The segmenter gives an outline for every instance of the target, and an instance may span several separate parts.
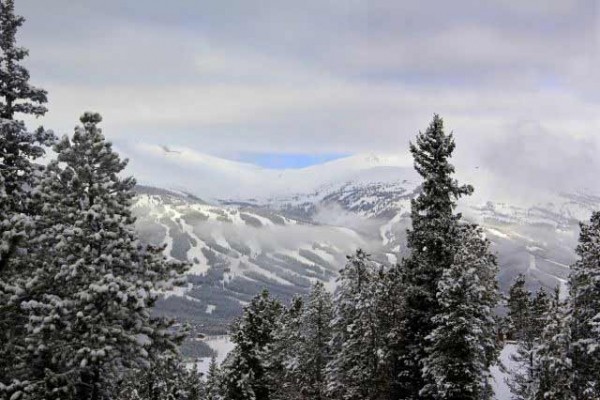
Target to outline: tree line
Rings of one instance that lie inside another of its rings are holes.
[[[136,180],[121,176],[128,161],[122,160],[102,134],[100,114],[85,111],[72,135],[60,138],[42,127],[30,132],[20,117],[46,114],[47,92],[30,84],[28,72],[21,64],[28,51],[16,45],[16,32],[25,20],[14,14],[14,0],[0,0],[0,279],[0,399],[87,399],[273,400],[284,399],[351,400],[418,399],[431,400],[486,400],[494,397],[490,367],[496,363],[501,345],[497,309],[501,299],[497,282],[498,264],[481,227],[465,222],[456,210],[457,200],[474,192],[472,186],[458,184],[450,160],[456,145],[452,134],[445,133],[443,120],[437,115],[410,145],[416,170],[423,179],[419,195],[411,202],[411,227],[407,233],[408,254],[393,267],[377,263],[362,249],[349,256],[332,294],[322,283],[315,283],[310,294],[284,305],[264,291],[253,298],[230,331],[235,347],[220,367],[213,359],[206,377],[186,365],[177,348],[186,334],[169,320],[151,314],[160,293],[184,284],[185,263],[165,259],[162,248],[143,244],[134,229],[130,207]],[[578,254],[569,279],[570,295],[567,299],[541,291],[532,296],[519,276],[508,297],[508,320],[518,348],[513,358],[520,367],[509,383],[516,399],[600,399],[600,213],[594,213],[589,224],[582,224]],[[52,160],[40,163],[48,149],[52,149]]]
[[[511,358],[517,367],[508,370],[512,378],[509,383],[515,399],[520,400],[538,399],[581,400],[600,399],[600,212],[595,212],[588,223],[580,224],[581,231],[576,252],[579,258],[572,266],[568,282],[569,293],[562,297],[558,286],[550,294],[542,287],[533,295],[527,288],[526,276],[518,275],[509,291],[507,322],[516,344],[516,352]]]
[[[286,308],[264,291],[246,307],[243,316],[234,326],[232,337],[235,347],[219,370],[214,371],[208,381],[220,388],[218,398],[230,400],[263,399],[373,399],[493,399],[489,367],[496,362],[499,348],[495,308],[499,300],[496,257],[489,251],[490,244],[478,226],[464,222],[455,210],[457,198],[472,193],[472,186],[461,185],[453,178],[454,168],[449,161],[455,146],[452,135],[444,132],[442,119],[436,114],[427,130],[419,134],[411,147],[416,169],[423,178],[422,191],[412,202],[412,227],[408,232],[409,256],[393,267],[378,264],[363,249],[350,256],[340,275],[333,295],[328,292],[322,283],[316,283],[307,299],[297,298]]]

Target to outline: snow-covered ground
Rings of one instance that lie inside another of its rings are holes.
[[[228,353],[234,348],[234,344],[230,340],[229,336],[215,336],[213,337],[208,337],[205,342],[211,349],[215,351],[217,355],[215,360],[219,366],[225,359]],[[199,372],[207,374],[211,359],[210,357],[204,357],[206,358],[201,358],[194,363],[189,363],[188,366],[192,368],[195,364]]]
[[[509,377],[508,373],[503,371],[499,364],[492,367],[491,371],[493,376],[493,386],[496,400],[511,400],[511,395],[510,390],[506,381]],[[510,356],[516,352],[516,344],[507,344],[501,351],[499,359],[506,369],[508,371],[512,370],[516,367],[510,357]]]

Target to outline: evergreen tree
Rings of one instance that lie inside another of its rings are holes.
[[[539,288],[533,298],[527,289],[524,275],[520,274],[511,287],[508,304],[509,308],[509,319],[514,337],[517,341],[517,351],[511,358],[517,367],[511,373],[510,387],[515,399],[531,400],[536,399],[542,399],[541,378],[541,366],[538,352],[540,348],[549,345],[543,337],[553,303],[544,288]]]
[[[51,132],[40,128],[34,132],[28,132],[23,121],[15,120],[16,114],[42,116],[47,111],[44,105],[47,101],[46,92],[29,84],[29,73],[21,63],[28,54],[27,50],[16,45],[16,35],[18,28],[24,23],[24,17],[14,15],[14,0],[1,0],[0,5],[0,75],[0,173],[3,193],[5,194],[0,211],[0,226],[2,234],[0,246],[0,276],[7,274],[9,260],[15,253],[25,236],[25,232],[28,228],[27,219],[29,215],[29,189],[35,185],[36,172],[43,168],[33,162],[45,154],[44,148],[53,142],[54,136]]]
[[[197,365],[190,369],[186,369],[185,365],[181,364],[178,370],[180,375],[183,378],[179,393],[182,393],[184,400],[207,400],[207,397],[205,383],[202,378],[204,374],[199,371]]]
[[[381,360],[383,345],[383,333],[379,331],[377,317],[377,302],[374,295],[374,282],[376,275],[376,266],[362,250],[358,250],[355,255],[348,257],[348,262],[340,273],[339,285],[335,294],[332,327],[332,358],[327,366],[328,380],[328,392],[331,397],[352,400],[369,400],[381,398],[381,379],[386,378],[381,369]]]
[[[536,331],[533,322],[533,308],[531,296],[531,292],[527,289],[527,284],[524,274],[519,274],[510,289],[508,302],[509,314],[508,316],[512,333],[514,338],[517,342],[517,350],[511,357],[516,368],[510,371],[510,377],[509,386],[515,400],[530,400],[535,398],[537,391],[537,369],[535,357],[535,347],[539,338],[535,335]]]
[[[551,300],[548,294],[544,288],[540,287],[537,291],[531,302],[529,329],[531,329],[531,337],[540,338],[544,329],[548,310],[551,306]]]
[[[304,302],[301,296],[297,295],[292,300],[290,306],[284,310],[280,319],[278,322],[273,336],[274,340],[268,347],[267,351],[269,354],[266,358],[266,366],[270,389],[271,399],[291,400],[300,398],[300,383],[298,374],[296,373],[300,365],[299,355],[301,343],[301,329],[300,321],[303,310]]]
[[[401,375],[403,372],[401,358],[404,350],[402,346],[405,333],[405,287],[401,265],[396,265],[389,269],[380,268],[375,283],[374,296],[377,304],[379,331],[382,336],[382,354],[381,358],[382,380],[381,392],[384,398],[397,399],[403,391]]]
[[[439,307],[436,294],[443,272],[453,264],[457,229],[460,214],[455,214],[456,200],[462,196],[471,194],[473,188],[468,185],[461,185],[453,178],[454,166],[449,162],[455,147],[453,135],[444,133],[443,120],[435,114],[433,120],[426,131],[418,134],[415,144],[411,143],[410,149],[415,161],[415,169],[424,179],[419,196],[411,202],[412,229],[408,230],[407,243],[412,255],[404,262],[404,276],[406,301],[405,342],[403,346],[406,350],[400,357],[402,368],[399,397],[405,399],[416,399],[425,384],[421,371],[427,354],[425,349],[429,346],[427,337],[435,328],[433,318]]]
[[[54,147],[57,157],[47,168],[38,191],[42,211],[37,222],[40,232],[33,242],[36,251],[30,261],[36,268],[35,275],[25,284],[28,301],[21,305],[29,311],[28,364],[32,366],[33,377],[46,398],[85,398],[93,400],[108,398],[123,370],[146,367],[152,357],[163,352],[176,352],[180,335],[171,328],[172,322],[150,314],[157,299],[160,290],[167,290],[183,282],[181,274],[187,266],[178,262],[167,262],[160,248],[141,245],[134,230],[130,207],[135,179],[118,177],[128,162],[120,160],[97,126],[101,119],[99,114],[85,113],[81,119],[83,126],[77,127],[72,138],[65,137]]]
[[[493,313],[498,299],[498,291],[495,279],[497,268],[495,257],[489,252],[489,241],[485,240],[480,229],[475,226],[463,226],[461,230],[453,265],[445,270],[438,284],[437,299],[441,310],[432,318],[436,327],[427,338],[430,344],[427,350],[428,356],[424,361],[423,372],[429,383],[422,391],[422,395],[445,400],[470,400],[491,399],[493,394],[489,385],[490,375],[489,368],[497,356],[495,321]]]
[[[594,212],[588,224],[582,223],[579,241],[576,251],[579,257],[576,263],[572,266],[569,280],[571,301],[570,306],[570,327],[572,338],[571,358],[573,365],[573,389],[575,397],[579,400],[594,399],[600,398],[600,212]]]
[[[268,291],[264,290],[261,294],[254,297],[248,306],[244,308],[244,313],[235,325],[231,338],[235,346],[224,365],[223,380],[224,398],[228,400],[270,400],[272,395],[268,373],[270,347],[275,341],[275,328],[282,312],[282,307],[280,303],[270,297]]]
[[[332,320],[333,310],[332,299],[322,282],[317,282],[313,287],[306,304],[305,309],[300,319],[300,336],[299,345],[296,349],[298,356],[298,363],[292,370],[299,385],[299,392],[302,399],[325,400],[327,387],[326,372],[326,367],[332,356],[329,344],[332,336],[330,324]]]
[[[221,393],[221,374],[218,365],[217,365],[215,357],[212,357],[210,363],[206,381],[205,384],[204,394],[205,398],[202,400],[223,400]]]
[[[119,386],[118,394],[116,398],[123,400],[205,400],[204,386],[201,380],[201,373],[195,368],[188,370],[178,357],[168,353],[158,357],[152,361],[148,367],[140,370],[130,371],[125,379]]]
[[[29,73],[22,64],[23,59],[28,55],[27,49],[17,46],[16,39],[17,29],[25,22],[23,17],[14,14],[14,0],[0,0],[0,202],[0,398],[5,395],[9,397],[26,386],[27,366],[22,363],[20,356],[24,348],[24,322],[27,314],[20,307],[23,293],[22,288],[24,277],[33,273],[28,265],[20,260],[19,254],[23,253],[33,229],[30,191],[35,185],[36,176],[42,168],[34,162],[44,155],[44,150],[54,139],[53,133],[40,128],[33,132],[28,131],[23,121],[15,119],[19,115],[42,116],[45,112],[46,92],[29,84]]]
[[[539,343],[535,350],[536,361],[538,365],[537,388],[537,395],[536,400],[576,400],[571,387],[572,366],[569,356],[570,336],[567,312],[559,297],[559,290],[557,286],[548,308],[545,311],[542,319],[543,327]]]
[[[531,294],[527,288],[525,275],[519,274],[509,289],[508,308],[508,318],[510,329],[512,336],[515,340],[521,340],[526,338],[530,329],[530,324],[531,318],[530,314],[531,308]]]

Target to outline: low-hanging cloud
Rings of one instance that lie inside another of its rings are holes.
[[[535,185],[546,186],[552,175],[557,186],[593,186],[593,174],[600,171],[589,155],[600,146],[598,79],[600,31],[597,2],[587,0],[477,1],[328,1],[186,1],[171,3],[154,1],[110,0],[102,2],[57,0],[53,5],[62,12],[49,13],[35,0],[21,0],[16,7],[28,19],[19,36],[32,53],[28,61],[33,83],[49,89],[50,111],[41,122],[61,133],[70,132],[82,111],[92,109],[103,113],[105,133],[120,148],[127,148],[131,142],[185,147],[209,154],[233,158],[239,153],[403,153],[419,129],[425,129],[434,111],[445,117],[447,128],[456,132],[457,143],[456,164],[467,176],[478,168],[478,177],[516,182],[519,189]],[[174,172],[156,171],[166,180]],[[132,161],[139,166],[146,160]]]
[[[549,132],[536,122],[525,122],[515,127],[514,131],[491,142],[485,154],[488,167],[492,172],[506,183],[512,182],[522,190],[539,191],[539,190],[550,191],[562,190],[567,191],[586,190],[594,190],[598,188],[598,174],[600,170],[600,161],[598,157],[600,149],[598,142],[585,136],[580,137],[560,134]]]

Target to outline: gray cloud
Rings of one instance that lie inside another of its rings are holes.
[[[600,149],[597,142],[585,136],[574,137],[548,132],[539,123],[532,121],[525,121],[515,127],[510,134],[493,141],[492,145],[485,154],[488,166],[495,176],[501,177],[504,184],[519,185],[520,191],[527,190],[536,191],[542,189],[546,191],[560,189],[568,191],[583,189],[597,189],[597,182],[600,163],[598,156]],[[589,184],[596,184],[592,188]]]
[[[70,132],[80,113],[87,108],[103,112],[105,133],[124,149],[132,142],[177,145],[227,157],[240,152],[301,152],[312,153],[403,152],[418,130],[425,128],[434,111],[443,115],[459,141],[456,163],[468,173],[477,165],[486,166],[489,173],[530,182],[548,174],[561,183],[591,186],[600,167],[587,159],[600,143],[598,108],[599,27],[598,6],[594,0],[580,0],[408,1],[311,0],[302,2],[261,1],[182,1],[174,2],[111,0],[101,2],[53,0],[54,12],[39,0],[20,0],[17,7],[28,19],[21,33],[22,43],[31,49],[29,64],[34,82],[50,90],[50,113],[42,122],[62,132]],[[542,162],[543,154],[557,152],[564,162]],[[571,180],[572,171],[584,171],[586,166],[591,171]],[[533,160],[527,147],[536,146]]]

